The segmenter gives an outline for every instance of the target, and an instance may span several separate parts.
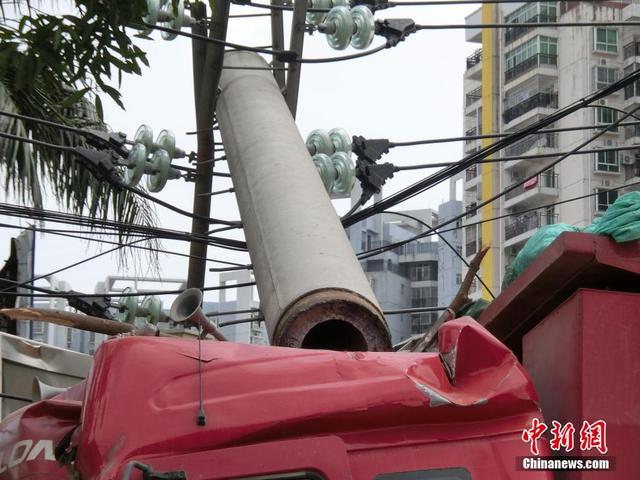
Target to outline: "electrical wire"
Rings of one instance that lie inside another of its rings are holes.
[[[151,195],[140,189],[128,185],[120,181],[116,182],[108,179],[114,186],[124,189],[174,212],[187,217],[207,221],[211,224],[217,224],[233,226],[239,224],[239,221],[231,221],[212,218],[195,214],[182,209]],[[4,132],[0,132],[0,137],[54,149],[60,151],[72,153],[78,153],[75,148],[61,145],[57,145],[25,137],[19,136]],[[83,155],[78,155],[81,159]]]
[[[29,230],[62,237],[71,238],[108,245],[121,245],[121,243],[92,237],[79,235],[80,234],[91,235],[96,233],[90,232],[83,232],[72,230],[67,230],[51,229],[40,227],[15,225],[4,223],[0,223],[0,227],[21,230]],[[163,249],[130,244],[127,244],[128,248],[143,250],[188,258],[193,258],[208,262],[226,264],[244,268],[248,266],[246,265],[220,260],[196,256],[192,255]],[[111,234],[111,232],[101,232],[97,235]],[[114,232],[113,235],[120,235],[120,232]],[[130,235],[133,236],[142,236],[140,235]]]
[[[117,230],[126,230],[128,234],[137,233],[167,239],[199,242],[234,250],[246,251],[246,242],[205,235],[198,235],[191,233],[148,226],[102,219],[74,214],[0,203],[0,214],[21,218],[46,220],[86,227]],[[239,228],[227,226],[224,230]]]
[[[41,293],[31,293],[9,292],[4,292],[3,295],[7,296],[44,298],[104,298],[108,294],[87,294],[76,292],[71,293],[38,287],[30,285],[26,285],[21,287],[35,292],[43,292]],[[133,293],[123,292],[112,296],[117,296],[121,298],[128,297],[136,297],[143,294],[151,296],[172,295],[178,295],[185,291],[184,289],[178,289],[176,290],[142,291]],[[231,285],[223,285],[211,287],[205,287],[198,289],[204,292],[207,291],[213,291],[253,286],[257,283],[253,282],[247,282],[245,283],[239,283]],[[16,284],[19,282],[4,278],[3,281]]]
[[[463,229],[469,227],[475,226],[511,217],[524,215],[524,214],[547,209],[560,205],[596,196],[605,193],[622,190],[640,185],[640,181],[599,191],[547,204],[541,205],[527,209],[490,218],[446,229],[438,229],[440,233],[444,233]],[[426,233],[415,236],[407,240],[388,245],[392,249],[398,248],[406,244],[435,235],[427,231]],[[361,260],[375,256],[384,252],[377,248],[363,251],[356,253],[359,260]],[[461,216],[469,216],[469,212],[465,212]],[[456,218],[456,222],[461,218]]]
[[[480,160],[475,164],[498,163],[507,162],[517,160],[532,160],[546,158],[550,158],[565,155],[571,156],[576,155],[591,154],[601,152],[607,152],[630,151],[640,149],[640,144],[638,145],[628,145],[624,146],[587,149],[577,152],[571,151],[555,152],[515,156],[507,156]],[[441,162],[439,163],[409,165],[396,167],[396,171],[404,171],[434,168],[449,167],[457,164],[457,162]]]
[[[399,142],[390,142],[389,148],[409,147],[445,143],[462,142],[485,139],[492,139],[508,137],[512,133],[496,133],[490,134],[473,135],[457,137],[449,137]],[[573,131],[590,130],[601,128],[602,124],[595,125],[542,129],[530,135],[540,135]],[[631,122],[622,122],[618,127],[635,126],[640,126],[640,121],[635,121]],[[614,109],[618,111],[621,109]],[[595,108],[598,106],[592,106]]]
[[[431,226],[425,222],[414,216],[403,212],[386,211],[382,214],[391,214],[411,219],[415,221],[437,235],[441,241],[445,243],[466,266],[467,268],[471,269],[471,266],[458,250],[447,240],[444,236]],[[495,300],[495,296],[489,286],[485,284],[485,283],[476,271],[474,275],[478,280],[485,288],[491,297]]]
[[[454,165],[439,171],[417,182],[386,198],[343,219],[342,222],[345,227],[352,225],[372,215],[391,208],[396,205],[413,197],[465,170],[479,161],[519,141],[532,133],[549,126],[559,120],[611,94],[640,79],[640,69],[625,76],[621,79],[606,87],[584,97],[563,108],[558,110],[529,126],[513,133],[508,136],[465,157]],[[615,124],[622,123],[619,119]]]
[[[300,63],[311,64],[330,63],[356,59],[368,56],[390,47],[394,45],[387,43],[373,49],[349,55],[336,57],[320,58],[297,58],[297,54],[292,51],[266,49],[255,47],[241,45],[229,42],[170,28],[150,24],[143,22],[146,27],[170,33],[200,41],[229,47],[241,51],[246,51],[268,55],[272,56],[283,62],[290,63]]]
[[[416,31],[426,30],[461,29],[503,29],[512,28],[516,29],[521,28],[556,27],[582,27],[591,26],[595,27],[632,26],[640,26],[640,22],[634,21],[610,21],[604,22],[601,21],[597,22],[557,22],[521,23],[492,23],[470,24],[431,24],[415,25]]]
[[[21,288],[43,278],[47,278],[62,272],[73,268],[91,261],[97,258],[127,247],[150,239],[150,237],[147,237],[135,240],[126,244],[119,245],[113,248],[104,251],[92,256],[55,270],[48,273],[36,276],[26,281],[24,281],[16,285],[0,291],[1,294],[15,288]]]
[[[514,183],[497,194],[488,199],[483,201],[465,213],[456,216],[441,225],[445,226],[463,218],[470,212],[475,212],[479,210],[483,207],[490,204],[496,200],[504,196],[530,180],[548,170],[568,157],[573,153],[578,152],[581,148],[590,143],[617,125],[617,124],[640,109],[639,105],[630,112],[623,116],[621,120],[612,123],[606,128],[598,132],[590,138],[576,146],[572,151],[565,154],[539,170],[532,174],[527,176],[521,180]],[[387,247],[381,247],[381,253],[390,249]]]

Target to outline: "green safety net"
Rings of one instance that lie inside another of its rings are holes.
[[[619,197],[606,211],[602,217],[596,218],[592,224],[584,228],[580,228],[567,224],[561,223],[549,225],[540,228],[527,242],[507,269],[502,287],[503,289],[511,283],[561,234],[568,231],[610,235],[617,242],[624,242],[640,240],[640,192],[631,192]]]

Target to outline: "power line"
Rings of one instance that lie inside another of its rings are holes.
[[[552,124],[568,115],[577,111],[600,99],[608,96],[640,78],[640,69],[639,69],[608,86],[582,98],[523,129],[519,130],[500,140],[479,150],[479,151],[466,156],[454,165],[437,172],[372,205],[344,218],[342,222],[345,227],[352,225],[370,216],[390,208],[419,194],[461,172],[483,159],[519,141],[529,135]],[[616,124],[622,122],[618,120]]]
[[[64,223],[81,226],[117,230],[126,230],[128,234],[139,233],[159,238],[199,242],[234,250],[246,251],[246,242],[217,237],[196,235],[186,232],[165,229],[143,225],[108,220],[74,214],[59,212],[0,203],[0,213],[21,218],[49,220],[59,223]],[[223,227],[229,229],[238,227]]]
[[[466,228],[515,216],[521,216],[528,213],[544,210],[560,205],[596,196],[603,193],[617,191],[636,186],[640,186],[640,181],[608,189],[603,189],[599,192],[595,192],[547,204],[541,205],[527,209],[490,218],[446,229],[437,228],[440,233],[444,233],[459,230]],[[435,235],[430,232],[426,232],[406,240],[385,246],[394,249],[415,241]],[[389,250],[381,250],[381,248],[376,248],[363,251],[357,253],[359,261],[368,258],[384,253]],[[461,216],[467,216],[470,214],[466,212]]]
[[[119,180],[113,178],[107,175],[107,181],[117,187],[131,192],[137,195],[183,216],[205,220],[212,224],[235,225],[241,223],[236,221],[230,221],[200,216],[182,209],[151,195],[140,189],[128,185]],[[11,134],[0,132],[0,137],[27,143],[38,145],[44,147],[66,152],[77,154],[80,159],[86,160],[81,153],[74,147],[63,146]]]
[[[415,25],[415,31],[428,30],[459,29],[498,29],[515,28],[513,29],[524,28],[555,27],[580,27],[593,26],[597,27],[628,26],[640,26],[640,22],[634,21],[612,21],[600,22],[550,22],[528,23],[524,22],[520,23],[492,23],[470,24],[431,24]]]
[[[419,146],[433,144],[448,143],[486,139],[492,139],[508,137],[512,133],[495,133],[493,134],[469,135],[470,136],[450,137],[418,140],[402,142],[389,142],[389,148]],[[595,125],[542,129],[530,135],[542,135],[552,133],[598,129],[602,127],[602,124]],[[631,122],[622,122],[618,127],[635,126],[640,125],[640,121],[635,121]],[[604,109],[604,106],[592,106],[595,108],[599,107]]]
[[[577,152],[573,151],[554,152],[529,155],[509,156],[479,160],[476,164],[493,163],[498,163],[519,160],[532,160],[540,158],[550,158],[565,155],[570,156],[591,154],[601,152],[612,152],[636,150],[640,149],[640,145],[626,145],[628,146],[609,147],[597,148],[582,150]],[[396,167],[396,171],[403,171],[423,169],[434,168],[449,167],[457,164],[457,162],[442,162],[430,164],[420,164]]]
[[[109,245],[122,245],[121,243],[97,238],[92,238],[87,236],[77,235],[74,233],[89,235],[103,235],[107,234],[118,235],[122,235],[117,232],[102,232],[98,233],[69,230],[50,229],[41,227],[29,226],[26,227],[4,223],[0,223],[0,227],[22,230],[31,230],[37,232],[81,240],[90,242],[94,242]],[[188,254],[152,247],[147,247],[128,243],[127,248],[144,250],[156,253],[160,253],[188,258],[193,258]],[[195,258],[209,262],[233,265],[236,267],[245,267],[247,266],[231,262],[201,257]],[[143,236],[138,234],[130,236]],[[145,239],[151,239],[145,235]]]
[[[83,264],[100,257],[137,243],[150,239],[147,236],[146,238],[138,239],[128,243],[129,244],[122,244],[87,258],[45,274],[39,275],[32,278],[30,280],[24,281],[12,287],[9,287],[3,290],[0,290],[0,294],[14,288],[21,288],[33,283],[38,280],[50,277],[57,274]]]
[[[447,240],[444,236],[431,226],[425,222],[414,216],[403,212],[385,211],[384,214],[391,214],[400,216],[408,218],[413,220],[417,222],[425,227],[430,231],[436,234],[442,242],[444,242],[467,267],[467,268],[471,269],[471,266],[458,250]],[[476,271],[474,275],[481,284],[485,287],[487,291],[494,300],[495,296],[489,287],[485,283]]]
[[[620,122],[640,109],[640,105],[624,116],[619,120],[610,124],[608,127],[598,132],[585,141],[581,143],[570,152],[568,152],[544,167],[533,174],[528,176],[504,189],[499,193],[486,200],[481,202],[466,213],[460,214],[445,222],[442,226],[445,226],[463,218],[471,211],[474,212],[491,203],[507,194],[526,182],[536,177],[545,171],[549,169],[568,157],[569,155],[578,151],[583,147],[613,128]],[[380,250],[383,252],[389,250],[389,247],[384,247]]]
[[[30,289],[33,292],[43,292],[40,293],[3,292],[3,295],[20,297],[51,298],[103,298],[106,296],[129,297],[136,297],[142,295],[156,296],[167,295],[178,295],[184,291],[184,289],[159,291],[144,291],[132,293],[126,292],[118,293],[117,295],[99,294],[88,294],[76,292],[71,293],[53,290],[29,285],[26,285],[20,288]],[[212,291],[253,286],[257,284],[254,282],[248,282],[244,283],[239,283],[231,285],[223,285],[211,287],[205,287],[199,289],[202,291]],[[11,283],[18,284],[18,282],[8,279],[3,279],[3,281]]]

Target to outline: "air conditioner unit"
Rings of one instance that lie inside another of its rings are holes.
[[[605,141],[605,145],[610,146],[612,146],[613,142],[612,144],[612,140],[608,139],[606,140]]]
[[[601,59],[600,61],[600,65],[606,65],[606,59]]]
[[[622,164],[625,165],[632,165],[635,163],[635,159],[627,155],[622,158]]]
[[[599,103],[601,105],[606,105],[606,101],[603,99],[604,100],[600,100]]]
[[[611,180],[602,180],[602,186],[609,187],[611,182],[609,181]]]

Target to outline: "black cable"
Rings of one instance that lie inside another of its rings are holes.
[[[8,292],[3,293],[3,295],[21,297],[50,298],[104,298],[108,294],[88,294],[76,292],[72,293],[53,290],[29,285],[21,287],[35,292],[44,292],[42,293],[30,293]],[[167,290],[165,291],[144,291],[132,293],[124,292],[111,296],[126,297],[136,297],[142,295],[156,296],[167,295],[180,295],[185,290]],[[199,289],[202,291],[212,291],[251,286],[257,284],[254,282],[248,282],[244,283],[239,283],[231,285],[224,285],[212,287],[205,287]],[[15,284],[19,283],[9,279],[3,279],[3,281]]]
[[[145,235],[168,239],[198,242],[235,250],[246,251],[246,242],[205,235],[198,235],[188,232],[184,232],[128,223],[83,216],[75,214],[59,212],[0,203],[0,214],[5,214],[13,217],[44,220],[49,220],[59,223],[64,223],[86,227],[119,230],[126,230],[128,234],[140,233]],[[235,226],[231,227],[227,226],[224,230],[239,228]]]
[[[570,151],[544,153],[528,155],[512,156],[507,156],[480,160],[475,164],[495,163],[499,163],[517,160],[534,160],[540,158],[550,158],[565,155],[571,156],[576,155],[583,155],[601,152],[607,152],[628,151],[640,149],[640,144],[636,145],[631,145],[612,147],[597,148],[582,150],[578,152]],[[457,164],[457,162],[441,162],[430,164],[420,164],[396,167],[396,171],[404,171],[434,168],[449,167]]]
[[[383,315],[397,315],[409,313],[412,314],[417,313],[438,312],[443,311],[448,309],[448,307],[413,307],[415,308],[396,309],[383,311]],[[256,317],[251,317],[217,323],[219,328],[232,325],[256,322],[264,322],[264,316],[258,316]],[[205,314],[209,316],[218,316],[227,314],[227,311],[216,315]],[[228,312],[228,314],[241,313],[242,311],[236,312]],[[260,310],[251,310],[255,312]],[[248,311],[244,312],[248,314]]]
[[[95,233],[89,232],[72,231],[66,230],[50,229],[41,227],[29,226],[26,227],[4,223],[0,223],[0,227],[22,230],[31,230],[37,232],[81,240],[90,242],[94,242],[109,245],[122,245],[118,242],[110,241],[102,239],[89,237],[75,234],[73,233],[90,235]],[[201,260],[208,262],[226,264],[244,268],[249,266],[236,263],[191,255],[158,248],[148,247],[137,245],[128,244],[127,248],[137,249],[159,253]],[[109,234],[112,232],[101,232],[97,235]],[[114,231],[113,235],[122,235]],[[141,235],[130,235],[133,236],[143,236]],[[148,239],[150,237],[144,237]]]
[[[413,220],[417,222],[422,225],[430,231],[436,234],[456,255],[467,267],[467,268],[471,269],[471,266],[462,255],[444,236],[431,226],[427,224],[427,223],[412,215],[401,212],[385,211],[384,214],[391,214],[400,216],[408,218]],[[489,286],[485,284],[485,283],[476,271],[474,275],[482,285],[487,291],[492,298],[495,299],[495,296]]]
[[[519,141],[532,133],[536,132],[577,111],[611,94],[640,79],[640,69],[639,69],[608,86],[584,97],[536,122],[535,123],[473,153],[466,156],[455,165],[437,172],[368,207],[363,209],[344,219],[342,223],[346,227],[354,224],[384,210],[388,209],[414,196],[419,194],[461,172],[483,159]]]
[[[253,308],[249,309],[239,310],[234,311],[214,312],[209,312],[205,313],[205,316],[210,317],[226,316],[231,315],[239,314],[254,313],[260,312],[260,308]]]
[[[450,137],[429,139],[401,142],[390,142],[389,148],[419,146],[433,144],[448,143],[486,139],[492,139],[508,137],[512,133],[495,133],[493,134],[486,134],[455,137]],[[585,126],[542,129],[530,135],[542,135],[550,133],[556,133],[572,131],[591,130],[601,128],[602,124],[592,125]],[[640,125],[640,121],[622,122],[618,127],[635,126]],[[595,108],[598,106],[591,106]]]
[[[150,239],[148,236],[147,238],[138,239],[127,244],[118,245],[118,246],[104,251],[97,254],[61,268],[55,270],[48,273],[36,276],[11,287],[8,287],[3,290],[0,290],[0,294],[7,292],[9,290],[16,288],[21,288],[33,283],[38,280],[50,277],[57,274],[83,264],[105,255],[127,247]]]
[[[234,193],[235,191],[233,187],[232,188],[206,193],[198,194],[198,196],[214,196],[222,194],[230,193]],[[237,223],[232,224],[235,226],[236,224]]]
[[[266,49],[241,45],[200,35],[190,33],[170,28],[150,24],[143,22],[146,27],[170,33],[200,41],[230,47],[242,51],[248,51],[256,53],[260,53],[272,56],[283,62],[290,63],[305,63],[310,64],[329,63],[350,60],[368,56],[378,52],[386,48],[390,48],[392,45],[386,43],[373,49],[358,53],[339,57],[319,58],[297,58],[296,53],[292,51],[276,50]]]
[[[594,197],[600,194],[624,189],[636,186],[640,186],[640,181],[633,183],[599,191],[563,200],[526,209],[516,212],[505,214],[495,217],[465,224],[458,227],[454,227],[446,229],[439,229],[439,233],[444,233],[459,230],[466,228],[515,216],[520,216],[524,214],[546,209],[567,203],[580,200],[591,197]],[[359,260],[369,258],[383,253],[388,250],[380,251],[380,247],[368,250],[362,251],[356,254]],[[432,236],[435,234],[427,232],[427,233],[416,236],[409,239],[407,241],[399,242],[389,245],[393,249],[400,247],[411,242]],[[463,216],[470,215],[466,211]]]
[[[230,225],[229,226],[237,225],[241,222],[235,221],[230,221],[212,218],[199,215],[187,211],[173,205],[149,194],[143,190],[130,186],[122,182],[116,182],[111,180],[112,185],[124,189],[174,212],[187,217],[201,220],[205,220],[212,224]],[[0,132],[0,137],[37,145],[44,147],[55,149],[59,151],[78,153],[73,147],[58,145],[15,135],[3,132]]]
[[[458,29],[495,29],[518,28],[560,27],[574,27],[599,26],[603,27],[622,26],[640,26],[640,22],[634,21],[610,21],[604,22],[601,21],[597,22],[557,22],[521,23],[493,23],[471,24],[439,24],[415,25],[416,31],[427,30]]]

